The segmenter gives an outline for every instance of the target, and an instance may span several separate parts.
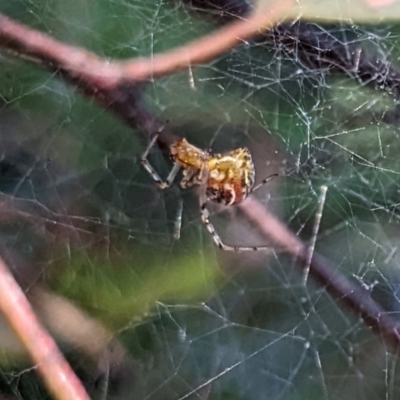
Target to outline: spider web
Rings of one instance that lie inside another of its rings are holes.
[[[35,284],[62,300],[56,309],[39,302],[36,306],[94,398],[164,400],[193,399],[395,399],[400,392],[397,358],[364,324],[311,280],[302,283],[302,273],[293,259],[271,246],[272,253],[225,254],[218,251],[201,223],[196,193],[182,190],[176,185],[161,192],[140,165],[140,157],[146,145],[143,132],[133,132],[104,110],[99,108],[54,76],[22,60],[1,54],[0,93],[2,102],[0,112],[0,188],[29,218],[15,218],[9,209],[1,223],[1,245],[28,295]],[[280,176],[253,195],[306,243],[316,240],[315,250],[331,261],[332,267],[367,289],[394,319],[398,310],[398,268],[400,167],[397,102],[379,77],[399,63],[399,25],[315,24],[294,22],[236,48],[210,63],[147,84],[143,101],[168,124],[169,129],[199,147],[217,152],[248,145],[256,165],[257,182],[275,172]],[[90,49],[103,56],[119,58],[150,55],[189,41],[212,30],[221,20],[212,20],[178,2],[106,1],[25,1],[1,2],[1,12],[65,41]],[[1,391],[9,398],[39,399],[47,397],[20,348],[3,325]],[[236,245],[266,245],[264,239],[236,209],[222,210],[214,207],[212,219],[225,242]],[[149,161],[164,178],[172,165],[156,148]],[[64,320],[68,306],[92,323],[89,336],[75,319]],[[328,187],[320,227],[316,223],[322,187]],[[361,76],[339,61],[346,59],[370,72]],[[176,240],[177,218],[181,203],[183,211],[180,239]],[[234,1],[230,12],[241,15],[248,6]],[[310,39],[307,46],[299,39],[302,35]]]

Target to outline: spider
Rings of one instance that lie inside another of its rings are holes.
[[[201,220],[212,237],[214,242],[221,250],[230,251],[249,251],[265,249],[271,250],[269,246],[233,246],[223,243],[214,226],[209,219],[209,212],[206,204],[211,201],[229,206],[239,203],[278,174],[273,174],[254,187],[255,170],[250,151],[245,147],[238,148],[225,153],[211,153],[196,147],[183,138],[176,141],[170,146],[170,155],[174,164],[165,181],[163,181],[148,160],[148,154],[157,141],[158,135],[155,135],[141,157],[141,163],[161,189],[166,189],[173,183],[180,169],[182,169],[182,177],[180,185],[183,189],[198,185],[205,185],[206,201],[200,205]]]

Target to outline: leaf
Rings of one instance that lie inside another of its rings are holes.
[[[396,0],[300,0],[296,0],[283,14],[283,19],[294,20],[300,19],[312,21],[339,22],[337,21],[347,22],[350,24],[357,22],[380,22],[383,20],[400,20],[400,1]],[[270,5],[276,4],[276,0],[262,0],[258,2],[258,9],[264,9]]]

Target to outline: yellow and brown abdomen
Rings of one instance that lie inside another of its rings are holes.
[[[254,178],[255,176],[254,167],[249,150],[246,148],[239,148],[224,154],[218,154],[210,155],[207,161],[208,178],[207,181],[206,194],[209,200],[215,201],[227,205],[231,205],[243,201],[250,192],[254,184]]]

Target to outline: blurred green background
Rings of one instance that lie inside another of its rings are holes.
[[[33,218],[1,218],[0,243],[28,295],[38,286],[54,297],[47,304],[40,295],[33,296],[38,313],[55,336],[91,394],[95,399],[243,399],[396,399],[400,393],[397,361],[378,335],[374,336],[358,317],[352,315],[310,280],[304,287],[298,265],[286,254],[221,254],[201,223],[196,196],[175,186],[162,192],[142,168],[139,160],[147,142],[146,133],[130,130],[113,116],[40,67],[2,52],[0,56],[0,190],[25,201],[20,204]],[[396,100],[380,90],[356,82],[343,74],[331,75],[300,66],[297,55],[282,51],[278,43],[245,43],[210,63],[147,84],[144,99],[154,114],[166,119],[169,129],[202,148],[220,151],[243,145],[250,146],[256,164],[258,181],[275,172],[281,174],[256,196],[305,242],[311,238],[321,185],[329,187],[316,248],[350,279],[364,285],[395,319],[399,308],[397,293],[400,277],[398,268],[400,167],[398,126],[373,119],[374,114],[395,108]],[[149,55],[183,44],[214,29],[213,22],[190,12],[180,2],[108,1],[1,1],[1,12],[62,41],[84,47],[106,58],[127,58]],[[5,327],[1,327],[0,390],[9,399],[42,399],[48,397],[25,356]],[[340,39],[346,36],[368,54],[376,54],[399,66],[399,25],[382,23],[375,25],[332,25],[326,30]],[[235,209],[212,218],[222,236],[229,244],[266,244]],[[155,148],[150,160],[163,177],[171,164]],[[176,216],[181,200],[184,208],[180,241],[173,238]]]

